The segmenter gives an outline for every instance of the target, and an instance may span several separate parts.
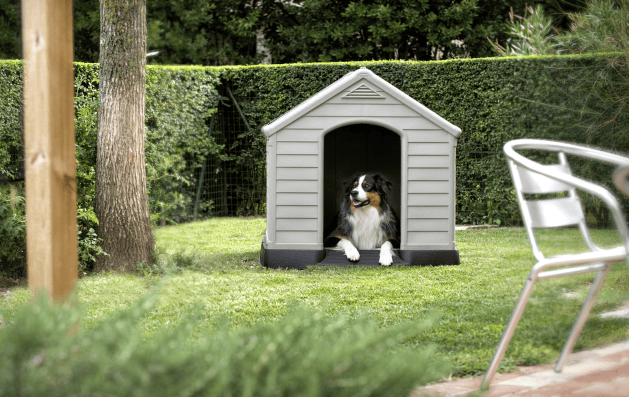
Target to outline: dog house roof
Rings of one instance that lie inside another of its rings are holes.
[[[457,139],[461,133],[461,129],[441,117],[365,67],[361,68],[347,74],[327,87],[295,107],[270,123],[262,127],[262,132],[268,137],[279,131],[294,121],[305,115],[309,112],[330,99],[346,90],[353,85],[364,80],[379,88],[384,92],[416,112],[420,115],[443,129],[451,134]],[[365,85],[360,85],[348,94],[358,99],[364,99],[369,101],[373,98],[381,95]]]

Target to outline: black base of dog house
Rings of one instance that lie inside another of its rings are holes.
[[[260,263],[267,268],[304,269],[311,265],[334,266],[379,266],[379,250],[359,250],[360,260],[355,262],[348,260],[342,251],[329,249],[319,250],[297,250],[267,249],[262,242],[260,253]],[[393,266],[425,266],[448,265],[458,265],[460,262],[458,250],[394,250]]]

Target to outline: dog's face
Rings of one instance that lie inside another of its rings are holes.
[[[376,174],[366,174],[356,177],[348,187],[346,192],[351,203],[351,208],[360,208],[368,206],[372,206],[379,207],[381,202],[390,190],[392,185],[393,184],[380,175]]]

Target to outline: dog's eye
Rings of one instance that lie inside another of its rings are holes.
[[[368,183],[364,183],[363,186],[367,189],[368,189],[372,186]]]
[[[353,188],[356,188],[358,186],[357,182],[354,182],[352,185]]]

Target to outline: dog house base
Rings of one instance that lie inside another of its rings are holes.
[[[269,249],[263,239],[260,252],[260,264],[269,268],[297,269],[304,270],[310,265],[331,266],[378,266],[379,250],[360,251],[361,259],[356,262],[348,261],[342,252],[337,250],[295,250]],[[458,250],[396,250],[393,266],[425,266],[448,265],[458,265],[460,262]]]

